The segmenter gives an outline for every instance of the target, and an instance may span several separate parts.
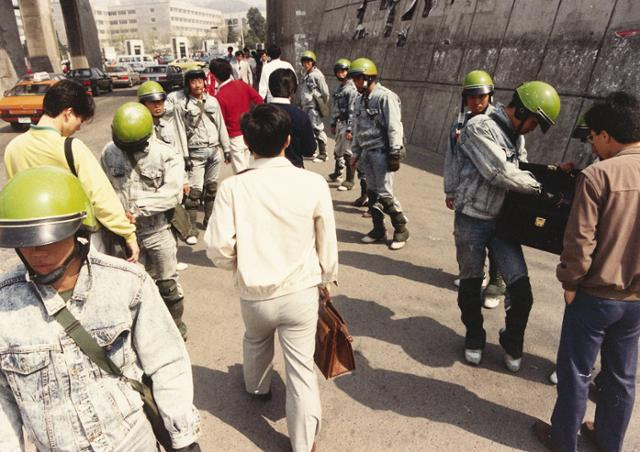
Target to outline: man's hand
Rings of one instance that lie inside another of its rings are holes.
[[[184,168],[187,172],[192,170],[193,168],[193,164],[192,160],[188,157],[185,157],[184,160]]]
[[[575,167],[575,164],[572,162],[564,162],[562,163],[556,163],[557,168],[562,171],[568,173],[572,171]]]
[[[336,126],[331,126],[331,134],[335,136],[336,134]]]
[[[225,164],[227,164],[231,163],[231,153],[229,152],[224,152],[224,160]]]
[[[348,131],[349,132],[346,132],[345,136],[346,140],[351,141],[353,140],[353,136],[352,132]]]
[[[135,263],[138,262],[140,251],[137,241],[133,240],[132,241],[128,241],[126,242],[126,246],[129,251],[129,256],[127,259],[128,263],[129,262]]]
[[[184,183],[186,184],[183,184],[183,191],[184,195],[188,195],[190,191],[190,187],[188,183]]]
[[[454,206],[455,198],[453,197],[446,197],[445,200],[446,207],[451,210],[454,210]]]
[[[330,298],[330,288],[329,284],[325,284],[327,285],[322,285],[318,286],[321,297],[321,298],[325,299]]]
[[[126,211],[125,214],[127,218],[130,222],[132,224],[136,224],[136,219],[133,213]]]
[[[575,300],[576,296],[576,291],[574,290],[566,290],[565,288],[564,293],[564,298],[567,305],[570,305]]]

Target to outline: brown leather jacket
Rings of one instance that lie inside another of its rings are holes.
[[[557,276],[565,289],[572,290],[579,288],[592,295],[610,299],[636,301],[640,299],[640,143],[632,143],[615,156],[592,165],[583,170],[577,181],[576,193],[564,237],[564,248],[557,270]]]

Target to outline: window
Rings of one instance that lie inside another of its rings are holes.
[[[126,15],[126,11],[122,10],[121,10],[116,13],[119,15]]]
[[[118,21],[116,20],[111,20],[110,23],[112,25],[117,25],[118,23]]]
[[[127,10],[127,13],[130,14],[135,14],[135,10]]]
[[[154,8],[150,8],[149,11],[151,12],[155,12],[155,9]]]
[[[119,20],[119,23],[121,24],[125,24],[129,21],[125,20]]]
[[[137,19],[131,19],[130,18],[129,23],[137,23]]]
[[[152,21],[150,22],[156,22],[156,19],[154,18],[149,19]]]

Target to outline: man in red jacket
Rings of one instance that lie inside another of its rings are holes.
[[[230,137],[231,151],[225,155],[225,163],[231,163],[234,175],[250,166],[250,153],[245,143],[240,126],[240,118],[251,109],[251,105],[263,104],[263,99],[252,87],[240,80],[232,80],[231,75],[232,71],[231,64],[223,59],[215,59],[210,64],[210,70],[216,80],[215,96],[220,105],[222,114]]]

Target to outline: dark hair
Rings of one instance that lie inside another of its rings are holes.
[[[51,117],[56,117],[64,110],[68,108],[72,108],[75,115],[79,116],[84,120],[89,120],[94,116],[95,110],[95,103],[92,97],[86,91],[83,85],[74,80],[65,79],[58,82],[49,89],[45,95],[43,102],[43,109],[45,114]]]
[[[239,50],[235,52],[235,56],[244,56],[244,52],[241,50]]]
[[[231,46],[230,45],[227,49],[228,53],[230,50],[232,52],[234,48]]]
[[[232,73],[231,65],[226,59],[216,58],[210,62],[210,70],[214,75],[218,81],[223,82],[229,79]]]
[[[291,119],[288,113],[282,109],[271,104],[262,104],[257,106],[251,111],[242,116],[240,123],[244,138],[251,152],[255,153],[262,157],[274,157],[278,155],[283,148],[290,133],[291,127]]]
[[[275,45],[271,45],[267,50],[267,54],[270,58],[275,59],[280,57],[281,55],[281,50],[279,46]]]
[[[297,90],[297,81],[295,73],[290,68],[281,68],[271,72],[268,83],[269,89],[273,97],[279,97],[288,98],[293,96]]]
[[[589,129],[599,133],[604,130],[617,141],[622,144],[634,143],[640,141],[640,104],[638,100],[634,95],[622,91],[618,91],[610,94],[603,100],[594,104],[585,115],[585,121]]]

